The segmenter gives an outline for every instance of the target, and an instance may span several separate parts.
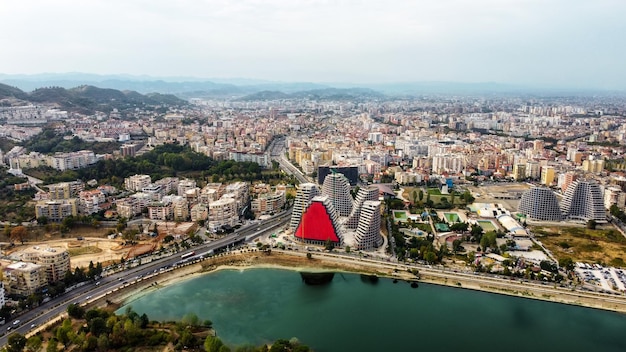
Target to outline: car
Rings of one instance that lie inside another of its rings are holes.
[[[20,323],[20,320],[15,320],[13,323],[13,325],[16,325]]]
[[[30,328],[33,328],[37,326],[34,322],[33,324],[30,325]]]

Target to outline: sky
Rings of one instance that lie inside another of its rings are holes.
[[[0,74],[23,74],[79,72],[102,74],[125,74],[164,77],[243,78],[285,81],[376,83],[436,81],[449,82],[485,82],[552,87],[626,89],[626,1],[622,0],[149,0],[0,0]]]

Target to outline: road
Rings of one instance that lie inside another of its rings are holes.
[[[67,306],[72,303],[82,304],[92,299],[98,298],[143,280],[173,269],[174,266],[182,262],[181,255],[188,253],[195,252],[194,256],[186,260],[187,262],[201,259],[201,255],[207,257],[215,251],[237,245],[253,239],[268,231],[273,231],[287,224],[291,215],[291,211],[284,211],[271,218],[255,224],[244,226],[233,233],[222,238],[178,253],[174,255],[154,260],[130,269],[108,275],[97,282],[90,282],[48,302],[9,321],[0,328],[0,346],[4,346],[7,342],[8,332],[17,332],[24,335],[35,328],[52,320],[66,313]]]
[[[301,183],[315,183],[310,178],[305,175],[297,168],[285,157],[284,152],[285,146],[284,144],[285,140],[283,136],[272,141],[272,145],[269,147],[271,159],[279,163],[280,168],[288,174],[293,175]]]

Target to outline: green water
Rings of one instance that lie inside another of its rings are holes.
[[[626,351],[626,315],[590,309],[461,289],[424,284],[415,289],[405,282],[392,283],[390,279],[380,279],[377,284],[362,281],[358,274],[336,274],[332,282],[325,286],[305,286],[297,272],[272,269],[250,269],[221,271],[170,286],[140,297],[128,304],[140,314],[145,313],[153,320],[177,320],[190,311],[202,318],[212,320],[220,338],[230,345],[258,344],[272,341],[279,338],[296,338],[319,352],[336,351],[616,351]]]

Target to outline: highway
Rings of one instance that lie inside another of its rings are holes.
[[[269,147],[271,159],[279,163],[280,168],[288,174],[293,175],[301,183],[308,183],[313,182],[290,162],[287,159],[284,154],[285,145],[284,144],[285,140],[283,136],[279,138],[275,139]]]
[[[287,224],[291,215],[290,210],[279,213],[270,219],[242,227],[231,234],[217,240],[197,246],[170,256],[154,260],[136,267],[105,276],[97,282],[90,282],[54,299],[7,322],[0,329],[0,346],[5,346],[9,333],[16,331],[23,335],[39,326],[48,322],[66,313],[67,307],[70,303],[83,304],[91,300],[105,296],[121,288],[127,287],[144,279],[155,276],[172,269],[176,265],[182,263],[181,256],[187,253],[195,252],[195,255],[185,260],[187,262],[198,260],[201,256],[207,257],[216,251],[239,245],[251,240],[266,232],[273,231]]]

